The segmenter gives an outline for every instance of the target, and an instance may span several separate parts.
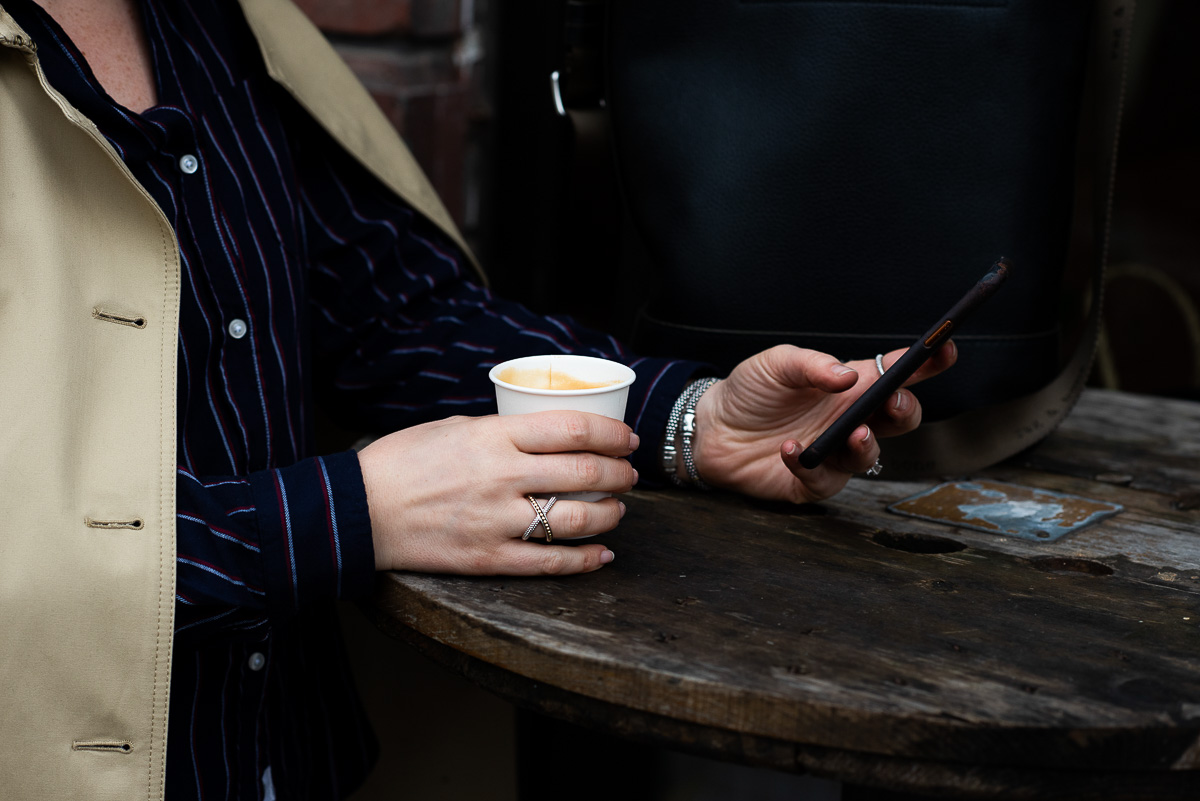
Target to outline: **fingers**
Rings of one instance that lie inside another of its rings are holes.
[[[623,422],[594,414],[567,412],[545,412],[533,414],[494,418],[506,427],[512,443],[522,455],[509,461],[510,480],[519,481],[522,492],[549,495],[569,492],[592,491],[620,493],[630,490],[637,481],[637,473],[626,459],[639,445],[638,437]]]
[[[565,453],[561,454],[542,454],[525,456],[515,466],[519,472],[522,490],[529,493],[550,495],[571,492],[600,492],[621,493],[629,491],[637,483],[638,473],[627,460],[588,453]]]
[[[485,571],[489,574],[508,575],[568,575],[594,571],[613,560],[614,554],[603,545],[593,544],[574,546],[560,546],[526,542],[517,539],[504,544],[495,551],[496,562],[501,568]]]
[[[876,436],[869,426],[863,425],[854,430],[844,446],[832,454],[817,468],[807,469],[800,465],[798,459],[804,447],[793,439],[782,444],[781,451],[782,460],[792,474],[799,480],[796,484],[796,501],[818,501],[831,497],[841,491],[852,474],[866,472],[879,459],[880,449]]]
[[[909,390],[902,389],[894,393],[883,406],[868,421],[877,435],[884,438],[901,435],[917,428],[922,421],[922,413],[919,401]],[[908,386],[940,373],[952,366],[957,359],[957,347],[952,340],[945,343],[904,385]],[[904,350],[897,350],[884,355],[883,360],[886,370],[903,355]]]
[[[591,537],[614,529],[625,514],[626,508],[623,502],[613,496],[594,502],[560,499],[545,513],[553,533],[553,543],[561,540]],[[516,520],[523,517],[527,526],[536,515],[525,499],[522,511],[519,504],[514,504]],[[545,529],[538,524],[530,535],[530,539],[545,538]],[[524,529],[512,531],[513,536],[520,536]],[[547,499],[538,499],[540,504],[545,508]]]
[[[545,512],[553,533],[553,544],[521,540],[524,529],[520,524],[514,524],[511,532],[506,532],[504,540],[490,546],[482,545],[476,559],[455,568],[453,572],[493,575],[565,575],[593,571],[612,561],[615,555],[604,546],[596,544],[566,546],[558,545],[560,541],[592,536],[613,529],[625,514],[625,505],[615,498],[607,498],[596,502],[565,500],[558,501]],[[526,500],[521,498],[521,503],[514,503],[512,515],[505,518],[518,521],[533,520],[536,515]],[[545,531],[538,516],[538,524],[529,539],[545,538]],[[548,501],[539,499],[540,506],[546,507]]]
[[[547,510],[548,499],[538,499],[553,532],[552,543],[544,542],[545,530],[527,498],[519,497],[504,506],[485,529],[472,532],[457,531],[439,541],[424,540],[411,548],[401,569],[423,572],[469,575],[564,575],[595,570],[613,560],[613,553],[604,546],[596,544],[561,544],[613,530],[625,513],[625,505],[615,498],[606,498],[596,502],[569,500],[558,501]],[[521,538],[536,516],[538,523],[527,541]],[[385,568],[398,569],[395,564]]]
[[[878,436],[886,438],[903,434],[916,428],[922,422],[922,407],[912,392],[906,389],[902,389],[894,393],[880,409],[869,418],[869,424]]]
[[[946,370],[956,362],[958,354],[957,346],[953,340],[947,340],[903,385],[908,386],[930,378]],[[883,361],[886,370],[905,353],[905,349],[897,349],[884,355]]]
[[[869,426],[863,424],[855,430],[848,439],[846,444],[828,457],[825,464],[833,470],[849,475],[864,472],[874,465],[880,454],[880,447],[875,434]]]
[[[552,411],[498,418],[508,429],[512,443],[524,453],[539,454],[583,451],[615,457],[627,457],[639,446],[639,437],[621,421],[599,415],[580,412]]]

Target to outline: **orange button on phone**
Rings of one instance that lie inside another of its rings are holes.
[[[931,336],[925,340],[924,345],[927,348],[931,348],[940,343],[949,334],[953,327],[953,322],[947,319]]]

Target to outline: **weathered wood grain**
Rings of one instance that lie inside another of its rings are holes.
[[[1186,496],[1200,484],[1200,406],[1090,391],[1059,434],[987,476],[1122,503],[1125,513],[1050,544],[1019,540],[892,515],[885,506],[933,484],[857,481],[833,502],[799,508],[718,494],[634,492],[622,527],[604,538],[618,559],[596,574],[560,579],[489,579],[390,574],[380,581],[374,604],[380,624],[519,703],[635,736],[658,739],[751,762],[811,769],[865,783],[981,797],[1044,798],[1092,797],[1131,798],[1151,786],[1157,798],[1200,798],[1200,508],[1188,508]]]

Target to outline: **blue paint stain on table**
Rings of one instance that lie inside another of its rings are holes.
[[[889,511],[934,522],[1041,542],[1052,542],[1068,534],[1112,516],[1123,510],[1121,505],[1043,489],[989,480],[947,482],[888,506]]]

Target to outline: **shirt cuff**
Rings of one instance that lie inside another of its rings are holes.
[[[268,605],[272,614],[287,617],[317,602],[334,598],[352,598],[366,593],[372,587],[375,565],[369,513],[363,479],[356,453],[349,451],[328,456],[308,459],[289,467],[259,472],[250,476],[261,534],[261,546]]]
[[[645,358],[630,365],[638,376],[631,389],[626,421],[640,437],[642,443],[629,460],[640,476],[639,486],[659,486],[666,483],[666,476],[661,465],[660,448],[665,431],[667,419],[676,400],[690,380],[698,376],[717,375],[717,370],[711,366],[698,362]]]

